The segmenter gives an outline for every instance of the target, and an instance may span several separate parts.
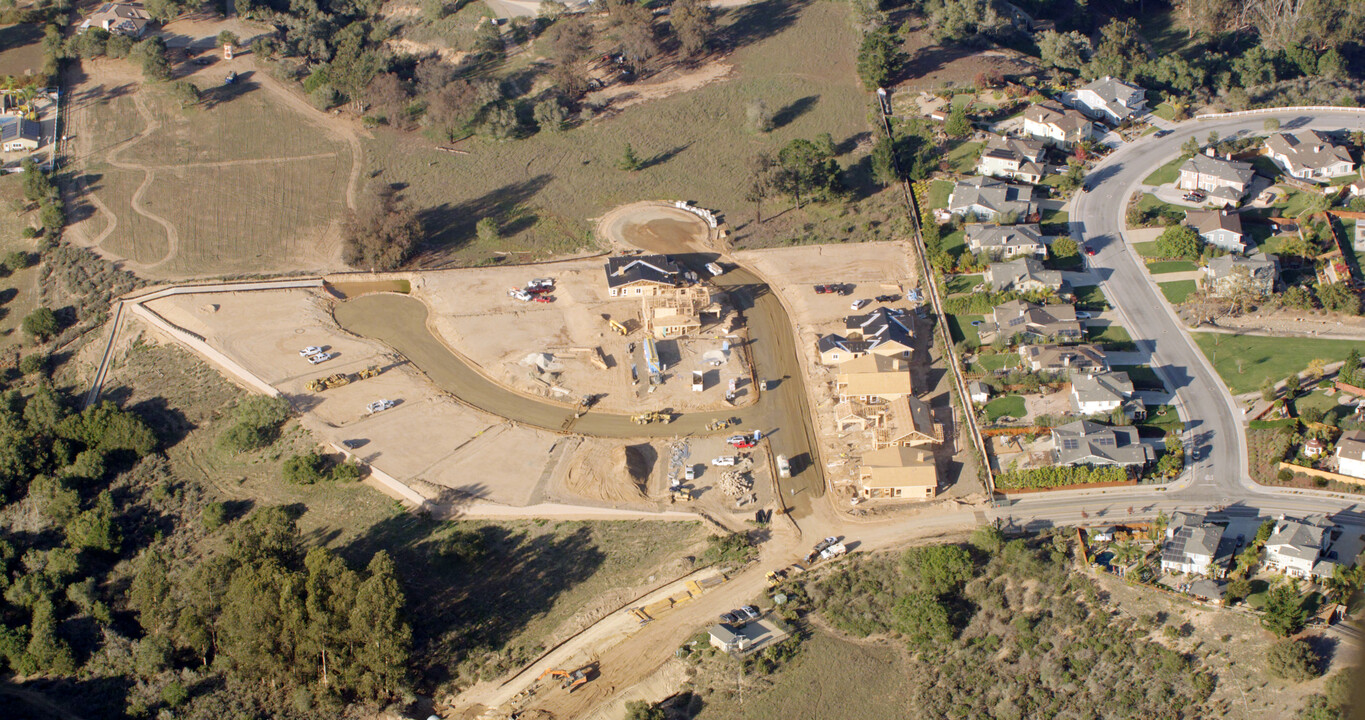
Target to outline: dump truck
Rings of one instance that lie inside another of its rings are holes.
[[[311,381],[307,384],[307,389],[313,392],[321,392],[330,389],[343,386],[347,384],[351,381],[349,375],[342,373],[338,373],[322,378],[318,378]]]
[[[779,477],[785,479],[791,477],[791,471],[790,462],[785,455],[777,455],[775,461],[777,466]]]
[[[664,412],[648,412],[632,416],[631,420],[636,424],[644,425],[656,422],[660,422],[666,424],[671,422],[672,418],[671,414]]]
[[[709,423],[705,426],[706,432],[726,429],[732,424],[731,420],[725,419],[718,419]]]

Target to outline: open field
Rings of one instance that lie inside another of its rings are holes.
[[[43,64],[43,56],[41,42],[43,35],[43,26],[32,23],[0,26],[0,76],[15,76],[36,75],[41,71]]]
[[[790,4],[763,2],[724,12],[720,19],[721,31],[734,39],[737,49],[719,61],[735,66],[729,75],[701,87],[633,105],[560,133],[546,132],[510,143],[474,138],[458,144],[468,155],[441,152],[409,136],[381,129],[366,144],[366,169],[386,181],[409,183],[408,195],[423,212],[429,234],[424,263],[471,265],[488,259],[497,251],[529,251],[523,260],[576,250],[590,243],[587,220],[614,206],[631,201],[688,199],[721,213],[736,232],[732,239],[738,247],[764,247],[778,244],[893,239],[906,221],[895,192],[868,195],[865,157],[870,148],[866,93],[858,86],[854,70],[857,36],[847,21],[847,5],[823,0]],[[856,208],[816,204],[792,211],[787,200],[774,198],[763,204],[764,224],[753,223],[754,205],[743,200],[743,180],[748,156],[760,151],[774,152],[794,138],[811,138],[829,132],[846,167],[851,166]],[[753,134],[745,131],[745,106],[758,98],[774,111],[777,127],[768,134]],[[503,238],[489,247],[474,240],[474,223],[487,216],[501,224]],[[628,143],[646,164],[642,170],[627,173],[615,167]]]
[[[340,262],[339,223],[355,192],[358,145],[348,125],[314,110],[258,69],[249,55],[195,70],[187,79],[206,88],[201,104],[184,109],[161,87],[143,86],[129,63],[106,59],[86,60],[68,78],[73,84],[70,124],[77,186],[84,191],[72,204],[69,237],[116,259],[126,259],[130,269],[153,278],[180,278],[339,268]],[[233,69],[241,78],[233,86],[223,86],[220,79]]]
[[[42,270],[36,265],[11,273],[6,273],[0,280],[0,348],[22,346],[27,340],[19,329],[23,318],[37,306],[39,299],[39,278]],[[37,241],[21,239],[22,228],[37,224],[36,212],[16,213],[9,209],[11,202],[22,201],[23,196],[20,175],[5,175],[0,177],[0,257],[15,251],[35,253]]]
[[[1313,358],[1321,358],[1330,363],[1342,360],[1352,347],[1358,347],[1359,343],[1345,340],[1269,337],[1193,331],[1192,336],[1206,356],[1210,357],[1217,372],[1233,393],[1237,394],[1256,391],[1266,378],[1278,382],[1294,372],[1301,372]]]

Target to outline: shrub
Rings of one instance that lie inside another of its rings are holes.
[[[33,353],[24,356],[20,361],[19,366],[20,372],[25,375],[29,375],[42,372],[47,368],[48,358],[47,354],[37,353]]]
[[[745,563],[756,556],[757,551],[747,533],[737,532],[726,535],[714,535],[709,538],[707,548],[701,557],[703,564],[730,563]]]
[[[1050,466],[1027,470],[1008,471],[997,476],[996,486],[1001,489],[1028,489],[1049,488],[1097,483],[1120,482],[1128,480],[1126,472],[1121,468],[1116,467],[1062,466]]]
[[[55,315],[51,309],[44,307],[38,307],[22,320],[22,328],[25,333],[38,340],[44,342],[59,330],[59,324]]]
[[[225,448],[234,452],[245,452],[262,448],[273,443],[278,434],[279,427],[288,418],[290,407],[283,398],[262,396],[251,396],[239,402],[233,412],[234,423],[220,436],[220,441]]]
[[[11,271],[17,271],[29,267],[32,263],[32,257],[28,252],[20,251],[15,251],[6,255],[3,260],[3,265]],[[26,230],[34,230],[34,236],[37,231],[30,227]]]
[[[225,503],[214,501],[206,504],[201,511],[201,517],[205,530],[211,532],[226,524],[228,517],[227,509]]]
[[[322,455],[314,453],[290,456],[283,464],[282,473],[285,479],[291,483],[310,485],[328,479],[327,461]]]
[[[1266,656],[1267,670],[1273,677],[1294,682],[1305,682],[1321,675],[1319,664],[1322,659],[1302,640],[1286,639],[1275,643],[1268,648]]]

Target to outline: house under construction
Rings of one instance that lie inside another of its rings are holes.
[[[676,337],[699,331],[707,314],[714,320],[719,319],[722,312],[720,304],[713,301],[710,290],[701,284],[664,290],[642,297],[642,314],[647,332],[659,339]]]

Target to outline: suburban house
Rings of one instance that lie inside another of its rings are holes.
[[[1224,574],[1225,566],[1231,556],[1232,544],[1224,542],[1224,526],[1211,523],[1202,515],[1180,512],[1175,512],[1166,529],[1166,535],[1161,554],[1161,570],[1168,572],[1203,575],[1211,577],[1220,577]]]
[[[0,147],[5,152],[31,152],[37,150],[41,143],[41,130],[38,122],[15,116],[0,117]]]
[[[113,3],[106,3],[99,6],[78,28],[78,32],[84,32],[92,27],[100,28],[112,34],[119,34],[134,38],[141,38],[150,22],[150,16],[141,4]]]
[[[985,270],[984,279],[995,292],[1011,289],[1023,293],[1050,291],[1060,296],[1071,295],[1071,290],[1061,271],[1053,270],[1046,270],[1040,261],[1031,257],[1023,257],[1008,262],[992,263]]]
[[[949,196],[948,209],[951,214],[982,220],[998,219],[1002,216],[1011,216],[1023,222],[1034,218],[1038,212],[1038,206],[1032,201],[1032,186],[1014,184],[1001,180],[979,176],[970,179],[957,182]]]
[[[614,297],[652,295],[663,289],[675,289],[684,283],[683,271],[676,264],[663,255],[612,256],[605,267],[609,296]]]
[[[1027,340],[1045,341],[1051,339],[1062,340],[1080,340],[1083,335],[1081,323],[1076,319],[1075,306],[1066,304],[1039,305],[1020,300],[1013,300],[993,309],[993,324],[989,322],[983,325],[983,330],[987,333],[1009,339],[1020,336]]]
[[[1224,206],[1237,204],[1246,193],[1256,173],[1251,164],[1217,157],[1211,147],[1206,154],[1196,154],[1180,166],[1177,187],[1184,190],[1202,190],[1208,193],[1210,201]]]
[[[1338,473],[1364,479],[1365,479],[1365,431],[1357,430],[1351,430],[1343,433],[1338,440],[1335,453]]]
[[[1247,236],[1243,231],[1240,214],[1227,212],[1226,208],[1214,210],[1186,210],[1186,224],[1194,228],[1201,238],[1210,245],[1232,252],[1244,253],[1247,248]]]
[[[965,237],[968,248],[972,253],[985,252],[988,256],[1006,259],[1023,255],[1043,258],[1047,257],[1047,244],[1043,241],[1040,226],[1036,224],[1004,225],[989,224],[972,224],[967,226]]]
[[[863,456],[859,472],[860,495],[866,499],[897,499],[914,500],[931,499],[936,495],[938,480],[937,468],[932,452],[904,446],[874,450]]]
[[[1344,176],[1354,172],[1355,166],[1349,151],[1344,147],[1334,144],[1330,138],[1313,130],[1302,130],[1295,132],[1284,132],[1271,135],[1265,141],[1264,152],[1273,162],[1291,176],[1303,180],[1313,181]]]
[[[1299,520],[1289,520],[1282,515],[1276,520],[1272,534],[1264,547],[1266,569],[1279,571],[1289,576],[1306,579],[1328,577],[1333,575],[1337,559],[1335,552],[1330,552],[1330,545],[1341,534],[1324,516],[1318,515]],[[1354,558],[1347,558],[1346,562],[1351,562]]]
[[[1126,415],[1135,419],[1143,419],[1146,415],[1145,403],[1135,395],[1134,385],[1126,372],[1117,372],[1090,372],[1073,374],[1070,400],[1072,411],[1079,415],[1086,416],[1111,413],[1121,408]]]
[[[1128,468],[1139,468],[1154,460],[1152,448],[1140,442],[1137,429],[1131,426],[1121,427],[1110,426],[1086,420],[1080,420],[1052,429],[1055,464],[1068,466],[1081,465],[1117,466]]]
[[[980,405],[989,401],[991,394],[991,388],[983,382],[979,380],[973,380],[968,383],[968,392],[972,403]]]
[[[913,333],[908,324],[904,312],[881,307],[865,315],[847,316],[845,334],[829,334],[817,339],[817,349],[823,365],[837,365],[867,354],[871,354],[909,358],[913,351]]]
[[[1267,296],[1273,293],[1279,274],[1279,264],[1276,256],[1259,253],[1248,257],[1237,255],[1226,255],[1211,259],[1204,268],[1203,285],[1206,290],[1216,296],[1228,296],[1246,292],[1261,296]]]
[[[987,140],[976,168],[977,172],[982,175],[1015,179],[1035,184],[1041,182],[1044,174],[1043,159],[1045,144],[1039,140],[1015,138],[992,135]]]
[[[1092,130],[1091,122],[1081,113],[1050,101],[1044,101],[1032,105],[1025,111],[1022,131],[1024,135],[1064,149],[1091,138]]]
[[[908,363],[900,358],[869,354],[854,359],[843,364],[836,378],[836,388],[840,402],[856,399],[866,402],[875,399],[891,400],[914,394]]]
[[[1124,121],[1146,113],[1147,109],[1144,89],[1106,75],[1081,88],[1076,92],[1075,103],[1078,108],[1092,117],[1104,119],[1114,124],[1118,124]]]
[[[737,652],[742,652],[749,646],[749,640],[745,635],[729,625],[724,623],[711,626],[708,632],[710,645],[726,653]]]
[[[1106,372],[1108,368],[1106,355],[1099,346],[1091,344],[1067,345],[1045,345],[1029,344],[1020,346],[1019,352],[1023,365],[1034,372]]]

